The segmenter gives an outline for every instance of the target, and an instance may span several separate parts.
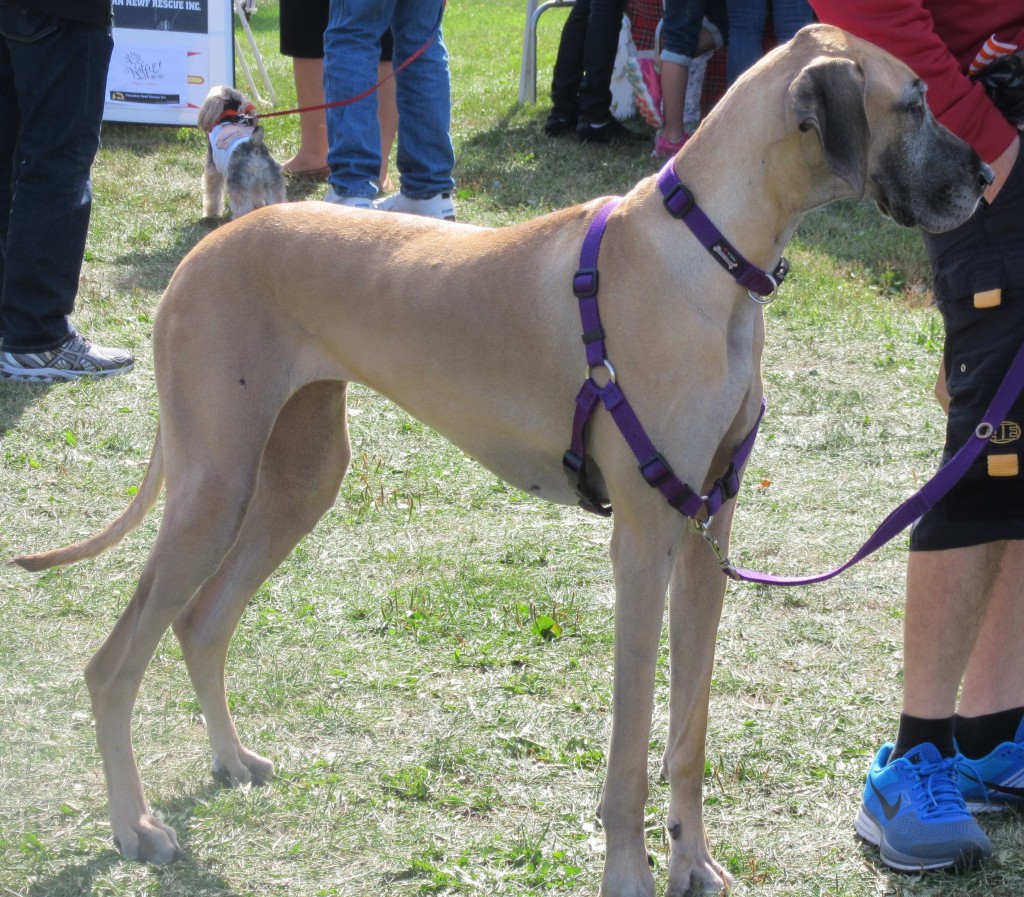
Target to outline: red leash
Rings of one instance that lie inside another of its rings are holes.
[[[393,68],[391,74],[360,94],[344,99],[318,105],[258,114],[252,117],[254,120],[321,110],[353,104],[367,97],[376,91],[384,84],[406,68],[429,48],[435,40],[436,34],[436,29],[435,34],[409,57],[398,66]],[[442,17],[444,7],[446,3],[442,5]]]

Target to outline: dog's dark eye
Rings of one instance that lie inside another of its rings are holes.
[[[903,107],[905,110],[915,114],[920,114],[924,112],[925,108],[925,86],[923,82],[919,81],[915,81],[911,89],[906,93]]]

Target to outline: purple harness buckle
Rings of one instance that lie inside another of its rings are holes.
[[[692,210],[696,203],[694,197],[681,182],[676,182],[665,191],[663,202],[669,214],[678,219],[682,219]]]
[[[581,267],[575,274],[573,278],[573,289],[574,295],[579,299],[596,297],[599,283],[599,273],[596,267],[585,268]]]

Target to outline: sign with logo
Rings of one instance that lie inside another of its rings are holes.
[[[113,0],[114,26],[114,47],[107,78],[104,120],[111,121],[194,126],[197,121],[198,110],[211,87],[220,84],[234,85],[233,7],[231,0]]]

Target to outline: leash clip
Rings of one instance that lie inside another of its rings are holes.
[[[710,517],[705,521],[700,521],[690,516],[688,520],[690,529],[702,537],[712,550],[719,565],[725,574],[732,578],[737,578],[736,569],[722,548],[715,536],[711,533],[710,526],[714,517]]]

